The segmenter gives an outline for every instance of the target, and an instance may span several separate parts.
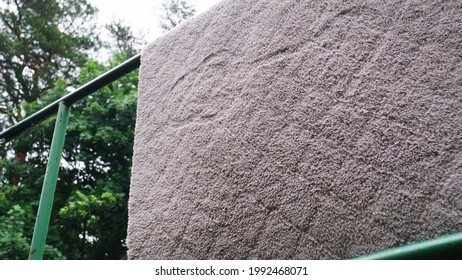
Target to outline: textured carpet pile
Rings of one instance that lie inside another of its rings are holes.
[[[326,259],[349,258],[447,234],[462,231],[462,3],[458,1],[362,1],[231,0],[223,2],[150,44],[142,53],[133,168],[129,204],[128,246],[130,259]]]

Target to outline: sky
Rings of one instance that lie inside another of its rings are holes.
[[[92,5],[98,8],[98,22],[100,27],[111,22],[112,19],[121,19],[127,25],[132,27],[136,34],[143,34],[145,41],[149,42],[163,33],[159,27],[159,20],[158,16],[160,12],[159,9],[162,0],[131,0],[125,1],[103,0],[88,0]],[[201,13],[221,1],[219,0],[189,0],[187,1],[196,8],[196,15]]]

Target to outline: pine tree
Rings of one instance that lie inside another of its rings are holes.
[[[78,69],[85,64],[88,59],[88,54],[98,46],[98,40],[94,32],[96,23],[92,20],[97,10],[84,0],[70,0],[66,1],[48,0],[7,0],[0,10],[0,111],[1,129],[22,119],[25,112],[21,108],[23,102],[30,103],[41,99],[46,92],[52,88],[57,80],[61,79],[69,83],[74,83],[78,74]]]

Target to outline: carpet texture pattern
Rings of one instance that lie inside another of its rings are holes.
[[[128,255],[129,259],[338,259],[349,258],[447,234],[462,231],[462,1],[404,0],[396,1],[227,0],[150,44],[142,53],[140,73],[138,108],[129,206]]]

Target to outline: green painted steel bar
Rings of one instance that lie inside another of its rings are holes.
[[[42,189],[36,221],[31,245],[29,257],[30,260],[39,260],[43,259],[44,251],[47,235],[56,187],[60,165],[61,157],[64,144],[68,119],[69,115],[70,107],[63,102],[60,102],[52,140],[50,152],[46,171]]]
[[[94,79],[45,107],[16,124],[1,132],[0,133],[0,143],[9,141],[17,136],[28,128],[33,126],[39,123],[48,117],[54,114],[58,111],[59,104],[63,102],[70,106],[76,102],[125,75],[139,68],[140,64],[140,54],[137,54],[123,63],[117,66]]]
[[[394,248],[368,255],[355,258],[355,260],[420,260],[424,259],[435,260],[462,259],[462,232],[444,236],[435,239],[423,241],[411,244],[396,248]]]

